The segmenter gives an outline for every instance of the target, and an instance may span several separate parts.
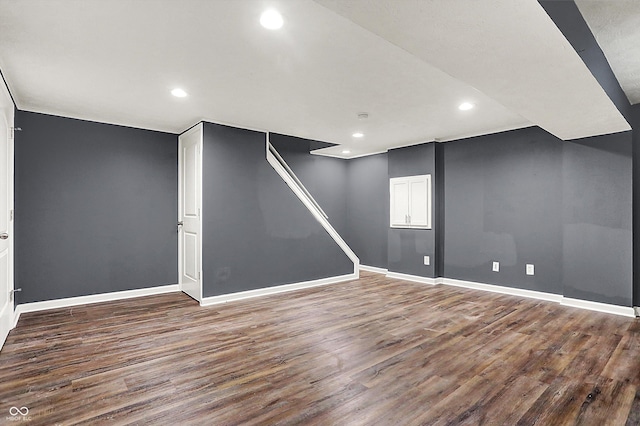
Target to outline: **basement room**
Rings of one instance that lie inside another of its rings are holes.
[[[640,0],[0,0],[0,424],[59,425],[640,425],[640,291],[640,203],[640,43]]]

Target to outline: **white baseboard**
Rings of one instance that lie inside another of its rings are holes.
[[[386,277],[396,279],[404,280],[421,283],[426,284],[433,285],[440,284],[439,279],[435,278],[424,277],[407,274],[389,271],[386,273]]]
[[[169,285],[146,288],[106,293],[91,295],[66,298],[37,302],[26,303],[17,305],[15,310],[13,327],[16,326],[20,316],[23,313],[70,307],[80,305],[120,300],[138,297],[168,293],[180,291],[178,284]]]
[[[442,279],[443,284],[453,286],[486,291],[517,296],[560,303],[563,297],[562,295],[516,288],[466,281],[447,278]]]
[[[362,264],[359,266],[360,270],[376,273],[381,274],[387,274],[388,270],[383,268],[371,266],[363,265]]]
[[[563,297],[560,303],[561,305],[585,309],[630,317],[634,317],[636,316],[634,308],[608,304],[603,303]]]
[[[387,272],[386,277],[433,285],[440,284],[510,295],[554,302],[562,305],[606,313],[631,317],[640,316],[640,308],[627,307],[564,297],[564,296],[556,294],[501,286],[447,278],[431,278],[393,272]]]
[[[627,307],[570,298],[555,294],[460,280],[445,278],[430,278],[395,272],[389,272],[382,268],[360,265],[361,270],[384,274],[390,278],[398,279],[432,285],[441,284],[530,298],[554,302],[567,306],[630,317],[640,316],[640,307]],[[115,292],[20,304],[16,306],[12,328],[15,328],[22,313],[69,307],[80,305],[111,301],[175,292],[181,291],[178,284],[169,285],[147,288]],[[303,282],[203,298],[199,305],[206,306],[296,290],[331,284],[358,279],[359,275],[356,271],[351,274]]]
[[[203,306],[207,306],[256,297],[275,294],[313,287],[331,284],[358,279],[359,275],[357,271],[351,274],[308,281],[258,289],[239,292],[203,298],[199,305]]]

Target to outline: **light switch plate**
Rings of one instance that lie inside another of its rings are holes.
[[[492,271],[495,272],[499,272],[500,266],[499,267],[499,262],[495,261],[494,260],[492,267]]]

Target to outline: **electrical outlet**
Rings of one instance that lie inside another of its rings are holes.
[[[526,264],[526,275],[534,275],[534,264]]]
[[[430,256],[424,256],[423,261],[425,266],[426,265],[430,265]]]
[[[494,260],[492,267],[492,271],[495,272],[499,272],[500,268],[499,262],[495,261]]]

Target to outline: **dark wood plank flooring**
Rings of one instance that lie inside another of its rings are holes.
[[[187,296],[178,293],[24,314],[0,353],[0,424],[16,424],[9,414],[10,407],[29,407],[28,425],[77,424],[109,424],[226,425],[249,424],[388,425],[486,424],[491,425],[636,425],[640,420],[640,326],[638,320],[561,306],[547,302],[451,287],[414,284],[363,272],[361,280],[202,308]]]

